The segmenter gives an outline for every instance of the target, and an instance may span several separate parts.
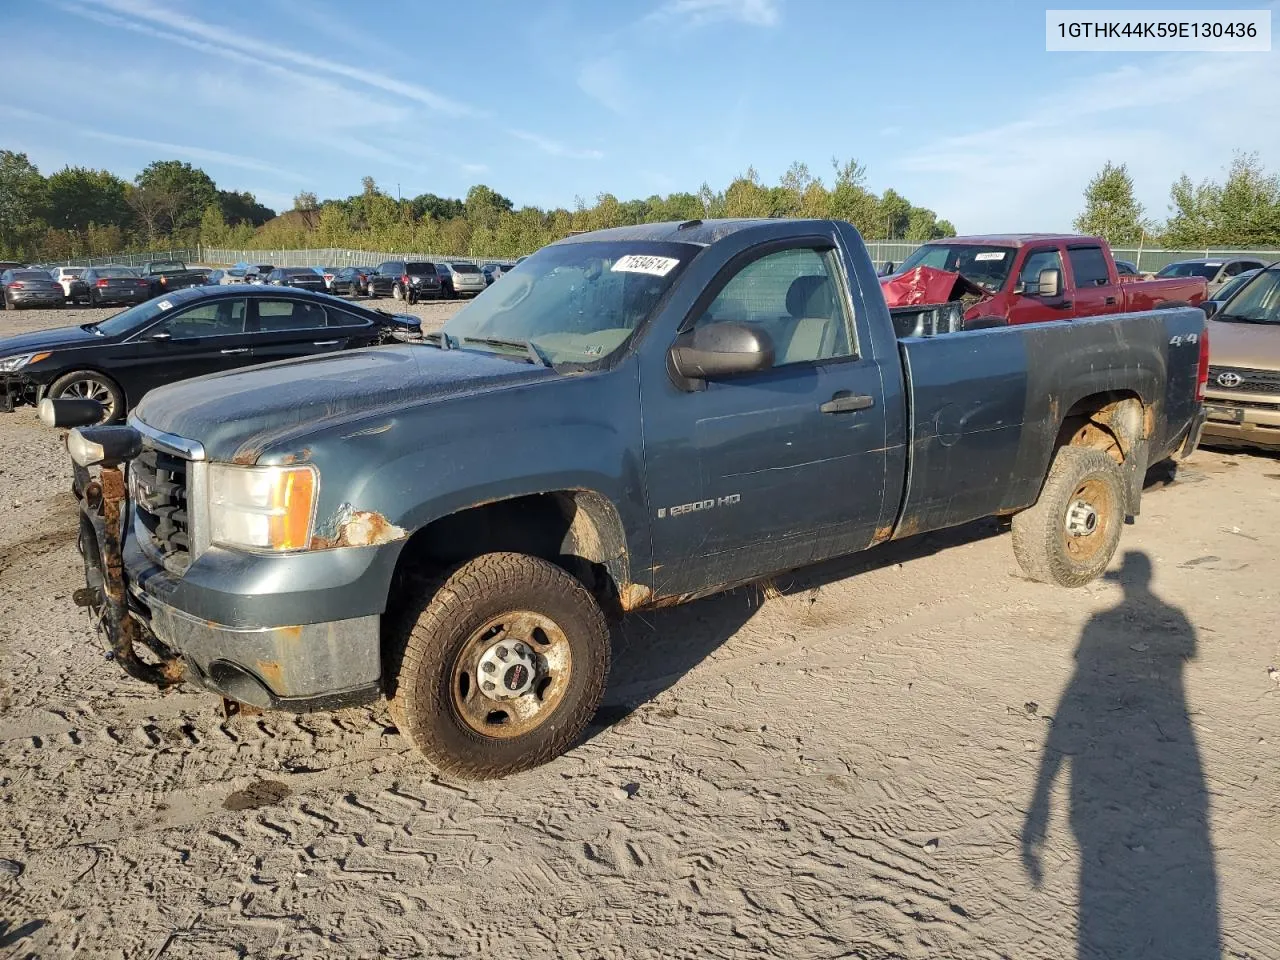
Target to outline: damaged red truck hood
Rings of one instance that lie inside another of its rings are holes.
[[[889,307],[944,303],[961,299],[966,296],[979,298],[977,303],[990,299],[992,295],[976,284],[964,278],[961,274],[925,266],[920,266],[903,273],[885,277],[880,280],[884,296]]]

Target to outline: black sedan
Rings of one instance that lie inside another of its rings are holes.
[[[293,288],[234,285],[190,288],[147,301],[100,322],[36,332],[0,340],[0,411],[37,402],[44,397],[89,397],[104,403],[106,420],[119,420],[152,388],[175,381],[254,364],[373,345],[391,340],[416,340],[422,337],[418,318],[373,310],[326,295]]]
[[[345,267],[335,274],[330,286],[330,292],[335,295],[362,296],[369,294],[369,277],[375,271],[369,267]]]
[[[265,284],[273,286],[287,286],[319,292],[325,292],[326,286],[323,276],[310,267],[278,267],[271,271],[265,279]]]
[[[102,266],[88,269],[83,276],[89,304],[94,307],[115,303],[134,304],[144,302],[150,298],[150,282],[133,269],[121,266]]]
[[[61,284],[54,280],[49,272],[43,270],[25,269],[9,269],[0,274],[0,285],[2,289],[4,308],[9,311],[32,306],[61,306],[65,298],[65,292]]]

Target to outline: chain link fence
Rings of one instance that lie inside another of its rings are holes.
[[[137,267],[153,261],[168,260],[176,260],[188,263],[199,263],[199,249],[185,249],[156,250],[129,254],[121,253],[106,256],[83,258],[73,258],[32,265],[41,268],[49,268],[60,266],[92,267],[110,265]]]
[[[87,267],[111,264],[139,266],[154,260],[179,260],[189,264],[226,265],[242,262],[292,267],[303,266],[376,266],[385,261],[469,262],[481,266],[510,261],[498,258],[481,258],[437,252],[370,251],[344,248],[272,249],[242,249],[199,247],[194,249],[170,249],[88,258],[76,258],[37,266],[48,267],[65,265]],[[1115,258],[1133,263],[1141,273],[1153,273],[1170,263],[1180,260],[1248,256],[1269,263],[1280,261],[1280,249],[1216,248],[1178,249],[1143,248],[1112,248]],[[868,241],[867,246],[874,264],[900,264],[921,244],[907,241]]]
[[[493,263],[507,263],[511,260],[471,257],[463,255],[426,252],[369,251],[338,248],[286,249],[240,249],[203,247],[200,262],[226,266],[242,262],[257,264],[269,264],[280,267],[349,266],[376,266],[385,261],[467,262],[482,266]]]

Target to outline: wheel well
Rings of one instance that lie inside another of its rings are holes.
[[[576,577],[609,608],[619,608],[618,596],[630,586],[629,564],[624,531],[616,510],[607,498],[588,490],[566,490],[513,497],[467,508],[435,520],[414,532],[401,551],[392,590],[399,591],[406,575],[419,577],[484,554],[505,551],[524,553],[554,562]]]
[[[1131,455],[1137,442],[1151,436],[1151,411],[1135,393],[1113,391],[1091,395],[1075,402],[1064,417],[1054,446],[1054,451],[1063,446],[1082,446],[1100,450],[1122,464]]]

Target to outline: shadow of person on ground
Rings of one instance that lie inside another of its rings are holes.
[[[1151,592],[1152,562],[1143,552],[1127,552],[1120,572],[1107,575],[1124,586],[1124,598],[1117,607],[1095,615],[1084,629],[1076,654],[1077,667],[1053,717],[1022,839],[1023,860],[1033,884],[1039,888],[1043,870],[1040,852],[1049,825],[1051,787],[1064,766],[1070,766],[1070,823],[1080,849],[1077,957],[1135,960],[1210,960],[1221,956],[1216,875],[1210,831],[1207,788],[1187,706],[1182,674],[1185,663],[1196,655],[1196,633],[1184,614]]]

